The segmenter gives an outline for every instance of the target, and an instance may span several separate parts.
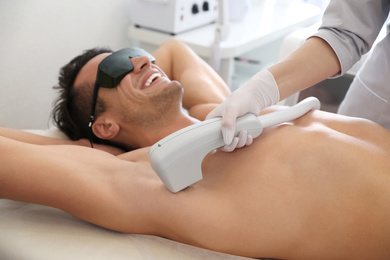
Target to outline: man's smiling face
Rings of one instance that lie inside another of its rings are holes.
[[[103,101],[107,109],[103,114],[107,115],[113,118],[121,125],[125,125],[138,128],[143,127],[151,128],[166,124],[171,117],[171,113],[177,113],[181,108],[181,100],[183,92],[182,85],[176,81],[171,81],[161,69],[157,65],[153,64],[147,56],[139,56],[131,59],[134,69],[123,78],[115,88],[99,88],[98,94],[98,98]],[[80,71],[75,81],[74,87],[87,86],[92,89],[95,83],[99,63],[110,55],[110,53],[104,53],[92,58]]]

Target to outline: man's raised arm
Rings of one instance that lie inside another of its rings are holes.
[[[0,136],[0,188],[0,199],[9,199],[45,205],[55,207],[65,211],[81,219],[111,229],[130,233],[148,232],[148,226],[143,226],[143,222],[149,224],[146,205],[153,205],[148,194],[154,194],[154,182],[150,175],[140,174],[145,172],[145,164],[134,161],[125,161],[102,151],[73,145],[62,145],[58,146],[44,145],[34,145],[14,140]],[[144,179],[153,185],[139,185],[145,183]],[[141,201],[138,196],[143,197]],[[128,159],[132,159],[129,154]]]
[[[227,85],[217,73],[191,49],[185,44],[177,40],[171,40],[161,45],[155,52],[154,55],[156,59],[156,63],[167,75],[172,80],[176,80],[182,83],[184,89],[183,102],[183,107],[190,111],[202,107],[207,107],[211,105],[215,108],[215,104],[221,103],[224,99],[230,95],[230,91]]]
[[[85,139],[76,140],[76,141],[58,138],[43,136],[25,131],[11,128],[0,127],[0,136],[8,138],[20,142],[38,145],[76,145],[90,147],[90,142]],[[122,149],[110,146],[99,144],[94,144],[94,147],[100,150],[105,151],[114,155],[118,155],[124,152]]]
[[[69,144],[78,145],[82,145],[82,142],[78,141],[74,141],[63,139],[43,136],[25,131],[16,129],[1,127],[0,128],[0,136],[1,136],[14,140],[26,143],[41,145],[71,145]]]

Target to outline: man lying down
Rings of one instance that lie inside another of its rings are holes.
[[[90,148],[88,140],[69,141],[46,138],[11,129],[1,129],[0,148],[0,197],[56,207],[86,221],[118,232],[156,235],[199,247],[237,255],[258,258],[297,259],[390,259],[390,133],[379,125],[366,120],[346,117],[319,111],[311,112],[296,120],[266,129],[250,146],[228,153],[221,151],[206,156],[202,166],[203,180],[176,194],[169,192],[153,171],[148,161],[148,147],[164,136],[204,118],[208,112],[228,94],[227,88],[219,77],[184,45],[172,40],[159,48],[154,55],[133,53],[131,60],[132,68],[117,85],[99,86],[96,109],[92,122],[94,149]],[[63,69],[61,79],[62,95],[57,104],[55,115],[58,124],[72,139],[88,138],[92,94],[99,63],[111,54],[103,50],[83,54]],[[131,152],[121,153],[119,149],[97,144],[99,140],[118,145]],[[271,107],[261,113],[267,113],[279,108]],[[169,79],[178,79],[181,83]]]

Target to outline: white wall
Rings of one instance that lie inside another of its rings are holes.
[[[49,125],[49,117],[56,94],[52,87],[57,84],[58,70],[71,59],[85,50],[96,46],[109,46],[114,49],[118,49],[128,46],[129,42],[127,30],[130,23],[130,0],[0,0],[0,126],[24,129],[46,129]],[[316,4],[322,5],[330,0],[303,0]],[[252,0],[253,4],[264,0]]]
[[[56,95],[52,88],[57,82],[59,69],[73,57],[80,54],[83,50],[98,46],[109,46],[114,49],[126,47],[128,43],[127,28],[129,22],[130,0],[0,0],[0,126],[10,127],[22,129],[44,129],[48,127],[49,117],[53,101]]]

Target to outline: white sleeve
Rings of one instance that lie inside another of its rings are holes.
[[[372,46],[389,14],[390,6],[390,0],[332,0],[326,10],[323,17],[322,24],[317,33],[313,35],[322,38],[332,47],[339,59],[341,66],[341,72],[335,76],[340,76],[347,72],[360,58],[364,54],[368,52]]]

